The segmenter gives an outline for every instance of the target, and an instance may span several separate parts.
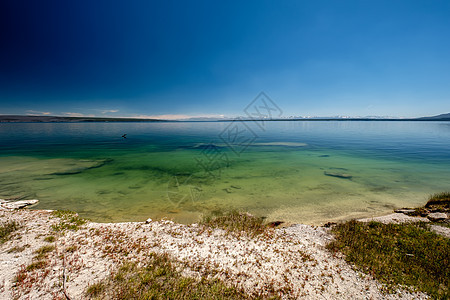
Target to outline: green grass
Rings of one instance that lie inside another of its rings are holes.
[[[51,227],[54,231],[59,232],[63,232],[67,230],[71,230],[75,231],[79,229],[83,225],[87,222],[86,220],[79,217],[75,212],[64,210],[59,210],[51,212],[53,216],[59,218],[61,220],[59,224],[53,225]]]
[[[252,298],[236,288],[227,286],[217,279],[204,279],[198,280],[183,276],[173,265],[170,259],[167,255],[161,255],[152,253],[147,264],[140,267],[133,263],[125,263],[116,271],[111,274],[107,279],[89,286],[86,291],[87,296],[94,299],[134,299],[138,300],[143,299],[252,299]]]
[[[17,222],[13,221],[9,221],[1,224],[0,225],[0,244],[2,244],[10,239],[12,233],[21,227],[19,225]]]
[[[255,236],[263,233],[268,229],[264,224],[263,218],[253,216],[247,213],[235,211],[231,211],[226,213],[218,212],[212,215],[204,216],[200,224],[213,228],[220,228],[225,230],[228,232],[233,232],[238,234],[245,233],[251,236]]]
[[[448,299],[450,295],[449,291],[450,279],[450,239],[438,235],[427,230],[424,223],[408,224],[383,224],[375,222],[365,223],[350,221],[343,224],[339,224],[332,229],[336,239],[326,246],[332,252],[340,251],[344,253],[347,261],[354,264],[383,283],[392,288],[398,284],[412,286],[436,299]]]

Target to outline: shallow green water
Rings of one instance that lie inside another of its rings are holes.
[[[0,198],[36,198],[40,200],[39,209],[71,209],[94,221],[140,221],[150,218],[168,218],[184,223],[196,222],[201,214],[216,210],[240,209],[275,220],[316,224],[328,221],[378,215],[391,211],[395,207],[422,205],[429,194],[450,189],[450,124],[445,122],[266,122],[262,128],[253,122],[217,123],[40,123],[0,124]],[[127,132],[127,139],[120,137]]]

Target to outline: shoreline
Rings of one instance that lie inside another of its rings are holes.
[[[5,299],[19,298],[48,299],[63,297],[65,292],[71,299],[88,299],[85,293],[88,286],[105,278],[125,261],[143,264],[151,253],[167,253],[187,276],[197,278],[218,278],[228,285],[236,286],[250,295],[270,296],[272,292],[286,298],[314,299],[320,297],[331,299],[353,299],[363,298],[386,299],[426,299],[426,294],[400,289],[395,294],[385,294],[382,284],[352,267],[340,256],[334,256],[324,248],[333,238],[329,228],[298,224],[272,229],[266,234],[255,237],[229,234],[225,230],[209,228],[198,224],[183,225],[166,220],[140,222],[108,223],[88,222],[76,230],[65,230],[58,232],[53,229],[68,220],[65,215],[57,216],[50,210],[0,210],[0,221],[15,220],[22,225],[12,239],[0,245],[0,298]],[[37,250],[47,246],[54,247],[45,261],[49,264],[42,269],[25,271],[33,261]],[[27,274],[25,282],[20,286],[13,279],[20,273]],[[50,236],[56,238],[52,243],[44,240]],[[384,221],[396,218],[384,216]],[[17,253],[10,249],[23,249]],[[60,281],[63,277],[69,279],[65,282]]]

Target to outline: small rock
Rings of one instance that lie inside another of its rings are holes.
[[[31,199],[33,200],[23,200],[12,202],[7,202],[1,203],[1,206],[7,209],[19,209],[23,208],[27,206],[33,205],[39,202],[39,200],[35,199]]]
[[[415,213],[415,210],[413,209],[407,208],[404,208],[395,210],[393,211],[396,213],[410,214]]]
[[[337,225],[337,223],[335,222],[328,222],[323,225],[323,226],[327,228]]]
[[[427,218],[432,221],[439,221],[447,219],[447,215],[444,213],[437,212],[435,213],[431,213],[427,215]]]
[[[151,223],[153,221],[151,220],[153,219],[149,218],[144,222],[147,224]]]

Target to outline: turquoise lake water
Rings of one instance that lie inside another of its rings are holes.
[[[0,123],[0,198],[39,199],[38,209],[67,209],[76,211],[82,216],[101,222],[142,221],[148,218],[166,218],[185,223],[196,222],[201,214],[219,210],[239,209],[274,220],[311,224],[319,224],[329,221],[379,215],[390,212],[393,208],[422,205],[431,193],[450,190],[450,122],[342,121],[281,121],[260,123],[235,122],[102,123]]]

